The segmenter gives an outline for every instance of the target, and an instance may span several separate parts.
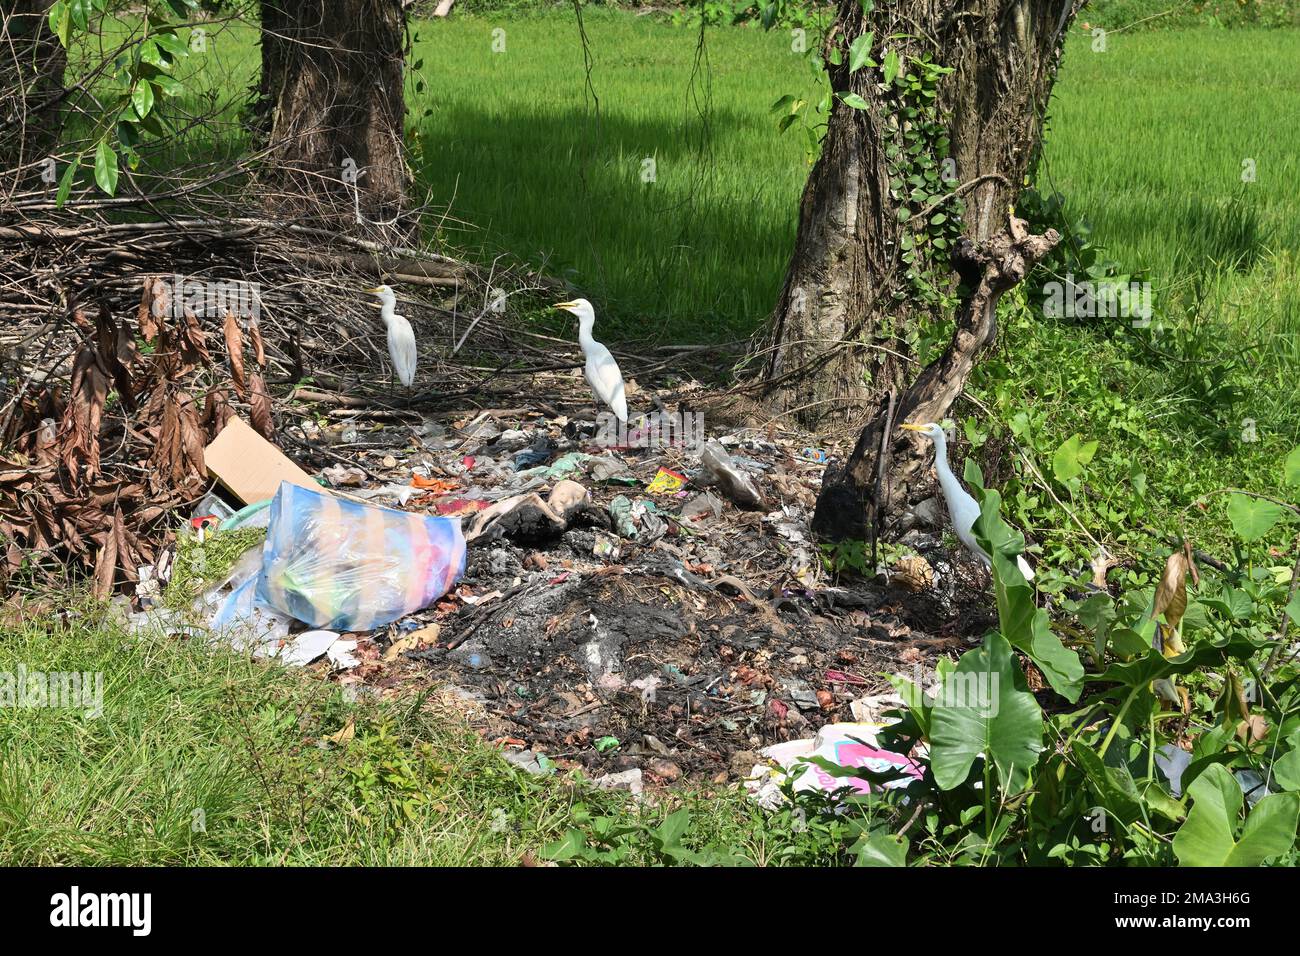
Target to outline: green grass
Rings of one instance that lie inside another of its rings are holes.
[[[502,249],[547,265],[588,294],[627,333],[703,340],[736,338],[752,330],[774,303],[794,236],[795,210],[807,169],[799,140],[778,136],[767,107],[780,96],[805,84],[807,66],[789,50],[789,34],[746,29],[709,30],[707,62],[691,88],[697,33],[646,18],[590,13],[585,18],[594,62],[590,79],[599,103],[599,116],[588,106],[581,44],[572,13],[517,19],[467,18],[420,25],[414,59],[423,59],[428,91],[412,105],[419,127],[418,175],[438,202],[453,196],[452,212],[481,231],[449,238],[489,256]],[[505,29],[505,53],[492,53],[492,29]],[[654,160],[655,182],[642,182],[645,160]]]
[[[384,702],[349,702],[338,685],[202,643],[154,633],[130,634],[100,610],[75,604],[67,620],[50,616],[21,627],[0,626],[0,676],[68,671],[103,675],[103,716],[87,716],[83,708],[0,706],[0,865],[514,865],[563,837],[576,820],[610,814],[639,829],[624,840],[619,860],[640,864],[659,860],[649,829],[682,806],[693,817],[692,842],[724,849],[742,861],[761,864],[834,862],[841,847],[812,833],[794,834],[789,813],[769,818],[732,785],[710,794],[690,789],[636,811],[621,793],[592,791],[567,774],[538,778],[515,769],[444,709],[417,706],[415,694]],[[342,746],[323,741],[351,724],[356,737]]]

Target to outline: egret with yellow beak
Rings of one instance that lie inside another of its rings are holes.
[[[414,381],[418,358],[418,354],[415,336],[411,325],[405,317],[395,313],[396,297],[392,288],[387,285],[380,285],[364,291],[379,296],[381,303],[381,316],[387,328],[387,344],[395,375],[405,387],[410,388]]]
[[[974,537],[972,528],[980,513],[980,506],[973,496],[964,489],[949,466],[945,433],[938,423],[911,424],[905,423],[900,426],[904,430],[916,432],[930,439],[935,445],[935,466],[950,518],[957,536],[964,546],[981,560],[986,566],[991,568],[991,559]],[[1033,572],[1023,556],[1016,556],[1019,569],[1027,581],[1033,579]]]
[[[579,341],[586,359],[584,371],[585,377],[597,399],[608,406],[621,424],[626,424],[628,416],[623,379],[618,365],[608,348],[591,337],[595,319],[593,306],[588,300],[580,298],[572,301],[556,304],[554,308],[565,310],[575,315],[579,321]]]

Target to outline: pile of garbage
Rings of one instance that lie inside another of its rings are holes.
[[[813,752],[820,728],[874,721],[891,672],[923,680],[936,654],[962,651],[966,634],[982,635],[989,602],[968,586],[935,534],[909,533],[916,546],[874,575],[839,584],[807,531],[827,453],[800,435],[742,429],[710,435],[680,428],[685,411],[636,417],[614,444],[594,423],[547,410],[485,411],[444,420],[303,420],[287,427],[321,464],[305,471],[238,418],[232,419],[203,454],[217,488],[199,504],[180,546],[190,551],[252,527],[266,530],[190,607],[178,610],[156,600],[168,586],[166,562],[147,570],[132,619],[136,627],[205,632],[242,650],[315,669],[350,686],[383,695],[434,682],[516,763],[536,773],[573,765],[608,784],[632,789],[689,775],[715,780],[752,778],[755,766],[791,755],[765,749],[781,744]]]

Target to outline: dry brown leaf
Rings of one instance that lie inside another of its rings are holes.
[[[225,317],[224,326],[224,331],[234,387],[237,394],[241,400],[247,400],[247,390],[244,366],[242,334],[238,320],[232,311],[228,310]]]
[[[99,441],[103,410],[108,390],[108,378],[100,365],[98,353],[89,346],[84,346],[78,353],[73,368],[69,398],[60,428],[61,456],[65,467],[74,484],[91,481],[99,473],[100,459]]]
[[[249,377],[249,398],[251,423],[256,431],[269,441],[274,441],[274,426],[271,401],[264,379],[259,371],[253,371]]]
[[[156,277],[145,277],[142,286],[142,298],[137,313],[137,326],[145,342],[152,342],[158,335],[161,329],[158,317],[166,313],[170,305],[170,293],[165,282]]]
[[[1170,632],[1176,632],[1187,607],[1186,578],[1189,568],[1189,561],[1183,551],[1172,553],[1167,560],[1164,571],[1156,592],[1152,618],[1158,618],[1162,614]]]
[[[107,599],[112,592],[117,564],[118,546],[118,537],[110,530],[105,536],[97,557],[93,583],[93,594],[98,599]]]
[[[250,315],[249,320],[249,331],[250,339],[254,349],[255,357],[259,367],[265,368],[267,363],[263,339],[261,334],[259,321],[256,315]]]

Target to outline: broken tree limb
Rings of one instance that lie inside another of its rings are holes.
[[[814,532],[831,540],[868,539],[868,509],[898,507],[911,502],[924,477],[930,448],[910,435],[892,439],[893,423],[938,421],[945,417],[966,383],[979,355],[996,340],[996,308],[1001,295],[1021,282],[1060,240],[1059,233],[1050,229],[1042,235],[1029,234],[1026,222],[1009,214],[1006,227],[980,246],[964,239],[953,252],[953,264],[968,291],[959,306],[953,339],[940,357],[925,368],[902,395],[892,416],[878,414],[862,430],[852,453],[843,467],[828,466],[812,523]],[[877,461],[883,447],[888,450],[886,501],[874,502]]]

